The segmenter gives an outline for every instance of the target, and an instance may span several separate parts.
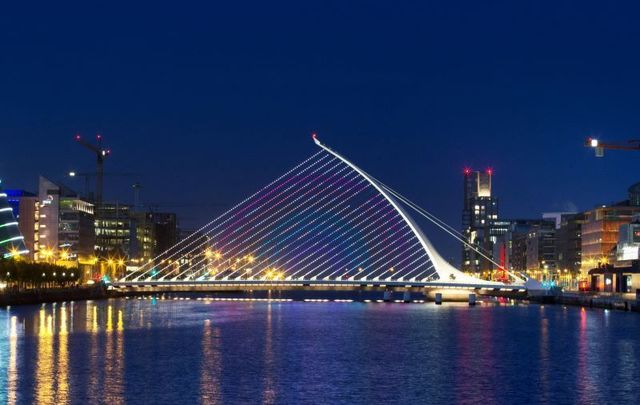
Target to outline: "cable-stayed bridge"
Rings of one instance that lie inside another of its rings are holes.
[[[509,272],[510,282],[506,283],[477,279],[458,270],[441,257],[408,213],[406,207],[428,219],[462,243],[468,244],[457,231],[368,174],[348,160],[319,141],[314,134],[317,152],[278,178],[210,222],[170,249],[114,283],[116,287],[184,287],[188,288],[236,286],[255,289],[280,287],[392,287],[524,290],[524,279]]]

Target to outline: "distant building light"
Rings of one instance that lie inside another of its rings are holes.
[[[599,144],[599,143],[598,139],[591,139],[590,142],[591,147],[597,148]]]

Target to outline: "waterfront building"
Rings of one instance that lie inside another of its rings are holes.
[[[100,208],[100,215],[95,219],[96,241],[96,255],[103,259],[101,274],[108,274],[113,278],[118,278],[123,274],[126,266],[128,270],[135,270],[141,265],[148,262],[161,253],[171,248],[177,241],[178,235],[176,214],[139,211],[132,206],[120,203],[103,203]]]
[[[582,226],[585,221],[585,217],[584,213],[575,213],[573,214],[566,214],[562,216],[560,226],[556,231],[556,239],[557,265],[559,269],[567,270],[575,275],[579,273],[581,266],[582,254],[581,250],[582,232]]]
[[[615,259],[608,263],[601,263],[594,268],[588,270],[588,282],[592,291],[632,293],[640,286],[640,213],[634,213],[630,223],[626,224],[620,225],[615,250]]]
[[[505,231],[499,238],[497,243],[498,249],[494,249],[494,257],[500,258],[499,264],[505,268],[511,270],[520,271],[524,272],[527,268],[526,264],[527,254],[527,236],[533,225],[539,224],[542,220],[518,219],[499,222],[508,224]]]
[[[131,249],[132,241],[131,237],[133,225],[131,215],[131,208],[129,205],[116,202],[112,203],[107,202],[103,202],[97,210],[98,214],[95,219],[95,233],[96,237],[95,252],[96,256],[100,258],[115,258],[122,259],[131,257]]]
[[[36,260],[39,249],[39,230],[40,204],[37,195],[24,190],[16,189],[5,190],[9,204],[13,208],[13,213],[17,221],[20,232],[24,238],[25,248],[30,251],[23,256],[31,260]]]
[[[640,261],[634,260],[623,266],[615,266],[611,264],[605,264],[589,270],[587,273],[588,279],[587,283],[592,291],[629,293],[633,293],[640,288]]]
[[[581,266],[581,275],[585,280],[588,276],[589,270],[615,262],[616,258],[616,249],[618,242],[618,237],[621,226],[631,223],[632,218],[635,213],[640,213],[640,206],[631,205],[630,200],[611,205],[603,205],[595,208],[584,213],[585,218],[582,226],[581,253],[582,257]]]
[[[40,215],[38,227],[39,235],[39,251],[37,259],[41,261],[47,261],[77,262],[83,264],[89,264],[94,262],[95,233],[94,228],[94,205],[80,198],[77,193],[65,186],[51,181],[41,175],[39,179],[38,195],[40,210]]]
[[[634,214],[632,221],[628,224],[621,225],[619,229],[618,239],[616,247],[616,259],[614,263],[615,267],[622,267],[631,265],[631,262],[636,261],[640,259],[640,214]]]
[[[488,169],[483,172],[464,169],[464,196],[462,218],[463,235],[467,241],[488,256],[492,258],[494,246],[500,235],[506,233],[507,223],[498,224],[498,202],[496,197],[492,195],[492,170]],[[476,273],[491,271],[494,267],[492,263],[472,249],[465,245],[462,251],[462,271]]]
[[[529,274],[536,274],[536,278],[543,281],[555,279],[556,270],[556,261],[555,240],[556,222],[553,220],[543,220],[532,226],[527,235],[527,253],[526,266]]]
[[[27,254],[28,251],[24,243],[24,238],[20,231],[18,222],[13,214],[13,210],[9,203],[7,194],[0,187],[0,257],[7,258],[19,256]]]
[[[141,263],[147,262],[162,253],[168,250],[178,242],[178,235],[177,218],[175,213],[143,212],[135,212],[131,214],[133,219],[132,230],[132,244],[130,249],[131,257]]]

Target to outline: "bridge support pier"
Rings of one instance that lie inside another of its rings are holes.
[[[410,303],[411,301],[411,292],[407,290],[403,292],[403,302],[406,303]]]
[[[435,304],[437,305],[441,305],[442,303],[442,293],[436,293],[435,296]]]
[[[470,293],[468,296],[468,300],[469,306],[475,306],[476,304],[476,294],[474,293]]]
[[[385,290],[383,294],[383,301],[386,302],[391,302],[392,300],[392,295],[393,291],[391,290]]]

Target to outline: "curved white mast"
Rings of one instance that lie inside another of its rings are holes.
[[[472,283],[475,284],[490,284],[494,285],[499,283],[479,279],[469,276],[451,265],[443,258],[439,255],[430,242],[413,220],[397,202],[365,172],[345,158],[325,145],[321,143],[316,134],[313,134],[312,137],[315,143],[321,148],[339,159],[363,177],[384,197],[406,222],[426,252],[433,264],[436,272],[439,276],[441,281],[446,282],[466,284]]]

